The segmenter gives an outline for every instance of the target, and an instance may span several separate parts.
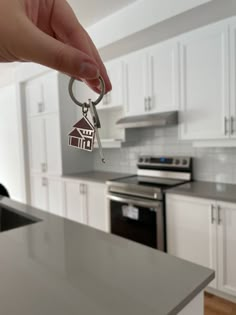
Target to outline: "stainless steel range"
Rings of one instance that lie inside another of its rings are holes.
[[[137,166],[137,175],[130,176],[107,182],[108,188],[108,197],[110,216],[110,229],[112,233],[154,248],[164,251],[166,251],[165,212],[165,190],[192,180],[192,159],[189,157],[169,157],[140,156]]]

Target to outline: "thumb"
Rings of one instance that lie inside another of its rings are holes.
[[[83,79],[87,80],[96,79],[99,77],[99,70],[97,64],[91,57],[79,50],[73,47],[63,43],[41,31],[29,20],[25,19],[23,24],[21,33],[23,36],[14,41],[15,53],[20,60],[30,61],[41,64],[67,74],[78,79]]]

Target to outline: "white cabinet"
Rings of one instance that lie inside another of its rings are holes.
[[[58,112],[59,109],[57,89],[57,72],[49,72],[35,79],[31,80],[26,83],[25,92],[27,107],[27,114],[31,116],[37,115],[43,113]]]
[[[32,175],[30,179],[31,181],[31,204],[32,206],[40,209],[46,211],[48,210],[48,195],[47,182],[47,178],[43,177],[39,175]]]
[[[108,232],[108,212],[106,200],[106,185],[104,184],[90,182],[86,184],[87,200],[87,221],[89,226]]]
[[[46,182],[47,186],[48,202],[48,210],[50,213],[64,217],[65,215],[64,195],[64,185],[63,181],[59,178],[48,178]]]
[[[234,18],[230,25],[230,63],[231,77],[230,75],[231,81],[231,87],[230,92],[231,90],[230,99],[230,117],[228,118],[230,123],[230,131],[229,131],[232,138],[236,138],[236,19]]]
[[[208,200],[169,194],[167,197],[167,241],[168,253],[172,254],[180,258],[214,269],[216,272],[216,277],[210,286],[228,294],[236,296],[236,274],[235,270],[236,262],[236,255],[235,251],[236,245],[236,204],[221,202],[213,200]]]
[[[28,125],[29,142],[30,162],[30,168],[32,172],[40,173],[46,171],[46,157],[45,136],[45,128],[43,119],[40,118],[42,117],[36,116],[38,117],[33,117],[29,120]]]
[[[105,184],[92,182],[88,182],[73,180],[65,180],[65,198],[66,216],[71,220],[86,224],[90,226],[104,231],[108,231],[108,216],[106,202],[106,188]]]
[[[84,205],[84,201],[82,193],[82,184],[78,181],[65,181],[65,198],[66,216],[67,218],[80,223],[86,223],[86,210]]]
[[[165,112],[173,110],[178,110],[179,106],[179,48],[175,39],[172,41],[166,42],[152,47],[149,51],[149,78],[149,97],[148,101],[149,111],[154,112]]]
[[[218,236],[218,278],[219,290],[232,295],[236,296],[236,234],[236,204],[234,204],[219,202],[221,203],[217,203],[218,211]]]
[[[173,110],[177,110],[179,106],[179,54],[178,45],[176,40],[171,40],[148,48],[144,50],[130,54],[129,56],[125,57],[127,76],[127,102],[126,107],[127,115],[134,115],[149,114],[157,112],[163,112]]]
[[[40,173],[46,173],[50,175],[59,175],[62,173],[61,156],[60,130],[59,125],[59,119],[58,114],[49,114],[47,115],[31,117],[28,121],[29,131],[28,133],[29,137],[30,167],[30,171]]]
[[[45,138],[46,160],[46,172],[50,175],[60,175],[62,172],[61,146],[60,135],[60,125],[59,118],[58,114],[50,114],[46,116],[45,116],[44,120],[45,128]]]
[[[102,100],[102,104],[104,108],[119,107],[119,106],[123,107],[125,102],[125,84],[124,67],[124,63],[122,60],[118,59],[119,60],[113,60],[105,64],[106,66],[107,72],[110,79],[112,83],[112,91],[106,94]]]
[[[136,115],[140,115],[144,113],[147,108],[148,83],[147,82],[147,55],[146,51],[136,52],[131,54],[125,58],[126,63],[127,79],[127,95],[126,114],[135,116]]]
[[[193,140],[214,139],[221,139],[229,136],[228,126],[229,108],[229,37],[228,24],[225,22],[221,22],[200,29],[187,34],[180,38],[181,70],[181,138]]]
[[[212,206],[213,202],[209,200],[196,200],[191,198],[187,198],[179,196],[168,195],[167,200],[167,252],[181,258],[204,266],[216,270],[216,228],[215,224],[212,224]],[[211,284],[212,287],[216,287],[216,281],[214,280]]]
[[[64,194],[63,183],[60,178],[50,178],[44,177],[40,175],[31,175],[31,204],[32,206],[59,216],[65,216],[64,209]]]

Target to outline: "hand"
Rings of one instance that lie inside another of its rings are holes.
[[[30,61],[38,63],[65,73],[79,80],[83,80],[94,90],[99,93],[99,88],[100,84],[98,78],[100,74],[103,78],[106,86],[106,92],[110,91],[112,87],[104,65],[95,46],[87,33],[80,24],[68,3],[64,0],[0,0],[0,11],[1,15],[0,22],[0,62],[26,61]]]

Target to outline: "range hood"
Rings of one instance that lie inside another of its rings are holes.
[[[166,127],[176,125],[178,124],[178,111],[169,111],[171,112],[167,112],[152,114],[138,116],[134,116],[126,117],[122,118],[116,122],[116,126],[123,128],[135,128],[152,127],[156,126],[157,127]]]

